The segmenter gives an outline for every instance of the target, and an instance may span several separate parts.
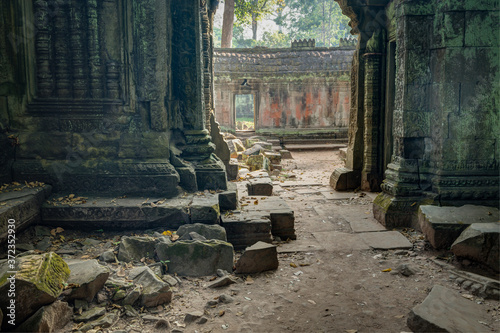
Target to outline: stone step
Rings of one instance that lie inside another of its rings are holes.
[[[302,144],[286,144],[284,147],[289,151],[298,151],[319,150],[337,150],[341,148],[345,148],[347,144],[329,143],[312,143],[306,144],[300,143]]]
[[[7,241],[9,220],[15,220],[15,228],[17,234],[29,226],[40,222],[40,208],[44,200],[50,195],[52,188],[50,185],[45,185],[28,188],[26,185],[7,185],[0,193],[0,245],[5,243]]]
[[[490,223],[499,221],[499,211],[497,208],[482,206],[470,205],[466,205],[459,207],[441,207],[429,205],[423,205],[419,207],[418,216],[419,227],[433,247],[437,249],[449,248],[453,243],[468,226],[474,223]]]
[[[184,197],[169,199],[154,197],[149,198],[139,197],[124,197],[119,198],[103,197],[89,197],[73,202],[66,197],[52,196],[42,206],[40,224],[53,227],[60,227],[72,229],[92,230],[103,229],[109,230],[118,229],[149,229],[161,227],[166,230],[175,230],[184,224],[191,223],[220,224],[220,200],[226,200],[228,193],[224,193],[221,197],[216,193],[191,194]]]

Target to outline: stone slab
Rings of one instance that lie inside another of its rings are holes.
[[[346,220],[350,225],[353,232],[360,233],[365,232],[369,232],[386,231],[385,227],[380,224],[373,216],[371,205],[359,206],[344,205],[342,206],[336,206],[338,214]]]
[[[295,193],[303,195],[315,195],[320,194],[320,191],[316,189],[298,189],[294,190]]]
[[[106,198],[88,197],[87,202],[83,204],[70,206],[66,205],[45,203],[42,207],[42,225],[72,229],[92,230],[103,229],[111,230],[121,229],[147,229],[161,227],[165,229],[175,230],[182,225],[190,222],[188,210],[191,201],[190,197],[179,199],[149,198]],[[51,202],[58,197],[53,196],[48,200]]]
[[[499,211],[497,208],[482,206],[470,205],[466,205],[459,207],[441,207],[429,205],[421,205],[418,211],[418,219],[419,225],[423,233],[434,248],[438,249],[450,247],[463,231],[472,223],[486,223],[499,221]]]
[[[14,219],[15,221],[16,230],[18,233],[35,223],[39,223],[41,218],[40,209],[44,200],[49,196],[52,189],[51,185],[44,185],[39,187],[29,188],[22,185],[11,188],[13,189],[7,192],[0,193],[0,244],[5,243],[7,239],[8,219]],[[21,190],[12,190],[15,188]]]
[[[259,241],[253,245],[246,248],[244,252],[236,263],[235,266],[235,273],[240,274],[252,274],[259,273],[264,271],[273,270],[277,269],[279,265],[277,254],[276,246],[274,245]]]
[[[326,231],[324,232],[316,232],[312,233],[315,238],[327,251],[340,252],[360,251],[365,250],[370,250],[370,247],[364,242],[360,236],[362,234],[352,234],[334,231]]]
[[[318,186],[323,186],[324,184],[318,182],[304,181],[285,181],[281,183],[280,182],[280,186],[285,187],[299,187]]]
[[[487,332],[491,330],[488,327],[481,324],[481,322],[488,322],[486,311],[482,306],[464,298],[458,292],[451,290],[439,285],[435,285],[429,294],[422,303],[414,307],[409,314],[407,321],[408,327],[414,332],[443,332],[458,333]]]
[[[353,192],[341,192],[333,190],[334,191],[322,191],[321,194],[328,200],[344,200],[349,199],[356,196],[357,195]]]
[[[279,245],[277,249],[278,253],[287,253],[302,252],[321,251],[325,250],[323,246],[314,238],[297,240],[290,242],[284,243]]]
[[[382,250],[403,249],[409,249],[413,246],[411,242],[409,242],[407,238],[397,231],[386,231],[382,232],[374,232],[362,233],[358,234],[359,236],[370,248]]]
[[[228,182],[228,189],[225,191],[218,193],[219,205],[221,211],[233,210],[237,209],[238,191],[236,184],[232,182]]]

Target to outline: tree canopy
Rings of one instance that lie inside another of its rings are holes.
[[[316,39],[316,46],[323,46],[327,47],[338,46],[340,38],[348,38],[350,29],[348,25],[349,19],[343,15],[339,6],[334,0],[226,0],[226,4],[230,3],[234,22],[227,22],[225,17],[222,29],[223,46],[229,47],[228,37],[224,45],[224,37],[229,35],[224,33],[232,24],[231,36],[233,47],[251,47],[255,46],[278,47],[288,47],[291,41],[297,39]],[[257,23],[263,19],[274,21],[278,28],[274,31],[266,31],[260,35],[260,40],[257,40]],[[248,26],[252,26],[252,39],[245,39],[243,32]]]

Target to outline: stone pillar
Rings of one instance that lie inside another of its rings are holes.
[[[382,53],[377,52],[382,48],[382,33],[379,31],[374,34],[367,44],[367,52],[363,55],[365,62],[364,89],[365,89],[364,98],[364,139],[363,168],[361,176],[361,189],[367,191],[379,191],[382,178],[379,167],[380,163],[380,120],[382,109],[382,84],[381,67]]]
[[[37,31],[35,41],[35,48],[37,56],[36,62],[37,68],[37,93],[38,97],[46,98],[51,96],[53,91],[53,76],[50,65],[50,59],[51,41],[49,29],[48,5],[46,0],[37,0],[34,2],[35,20],[35,24]]]
[[[103,86],[101,70],[100,43],[99,45],[99,25],[97,7],[97,0],[87,0],[87,23],[88,27],[87,31],[88,35],[88,59],[90,71],[89,75],[90,77],[90,89],[92,98],[103,98]]]
[[[69,37],[68,39],[69,25],[68,15],[69,7],[67,1],[63,0],[56,1],[57,7],[55,12],[54,25],[54,32],[53,36],[55,39],[54,45],[55,51],[55,67],[56,89],[57,97],[70,98],[72,94],[72,90],[70,68]]]
[[[179,1],[172,2],[173,39],[172,62],[173,96],[176,107],[174,117],[181,118],[182,134],[183,138],[178,142],[177,146],[181,151],[174,164],[178,168],[187,169],[189,164],[193,166],[198,189],[227,189],[225,169],[223,163],[214,154],[215,146],[211,141],[206,123],[206,102],[205,93],[213,94],[211,88],[205,89],[206,84],[210,87],[211,76],[205,79],[212,65],[205,63],[211,59],[208,53],[210,48],[208,35],[204,36],[204,28],[209,31],[206,4],[201,3],[197,0]],[[210,98],[207,103],[211,103]]]
[[[82,5],[77,7],[72,7],[70,15],[71,19],[71,37],[70,35],[71,43],[72,64],[73,70],[73,96],[77,99],[81,99],[86,97],[88,92],[88,79],[86,71],[87,67],[85,53],[85,49],[83,31],[84,27],[83,22],[83,15],[84,11]]]

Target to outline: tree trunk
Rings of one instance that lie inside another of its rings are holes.
[[[253,40],[257,41],[257,31],[258,23],[256,19],[255,14],[252,14],[252,36]]]
[[[234,0],[226,0],[224,9],[223,18],[222,32],[221,41],[221,48],[232,48],[233,23],[234,25]]]

